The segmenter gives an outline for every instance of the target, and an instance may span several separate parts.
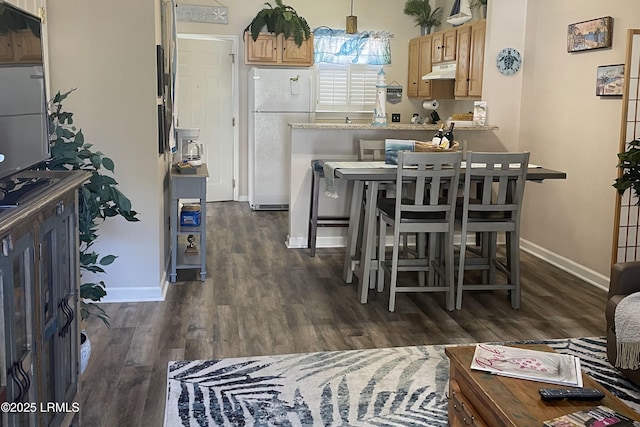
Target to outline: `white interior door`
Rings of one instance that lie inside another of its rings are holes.
[[[177,44],[178,54],[178,79],[176,99],[179,127],[200,128],[200,142],[204,149],[204,160],[207,164],[209,175],[207,182],[207,201],[226,201],[234,199],[234,139],[234,69],[233,62],[234,44],[232,40],[199,38],[192,38],[186,35],[179,35]]]

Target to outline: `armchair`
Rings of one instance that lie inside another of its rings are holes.
[[[616,338],[615,311],[617,306],[624,297],[633,293],[640,292],[640,262],[628,262],[624,263],[617,263],[612,266],[609,293],[605,311],[607,326],[607,355],[611,364],[615,366],[615,362],[617,357]],[[635,384],[640,385],[640,370],[618,369]]]

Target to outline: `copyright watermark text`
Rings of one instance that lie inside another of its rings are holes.
[[[0,411],[4,413],[32,413],[36,412],[47,413],[69,413],[71,412],[76,413],[80,411],[80,406],[78,402],[42,402],[38,403],[26,402],[4,402],[0,404]]]

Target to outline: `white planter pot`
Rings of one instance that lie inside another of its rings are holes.
[[[81,333],[80,357],[80,374],[82,375],[86,369],[88,364],[91,353],[91,344],[88,336],[85,330],[82,330]]]

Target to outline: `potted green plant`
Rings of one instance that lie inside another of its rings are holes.
[[[628,143],[629,149],[626,151],[617,154],[619,161],[617,167],[622,170],[621,176],[616,179],[613,185],[617,190],[620,195],[624,194],[626,190],[631,189],[640,202],[640,139],[636,139]]]
[[[283,4],[283,0],[275,0],[275,7],[266,1],[265,8],[259,11],[245,30],[250,31],[253,41],[257,40],[259,34],[265,27],[267,32],[277,34],[283,34],[285,38],[293,37],[297,46],[301,46],[304,40],[309,39],[311,33],[310,28],[306,20],[302,17],[290,6]]]
[[[99,224],[110,217],[120,216],[129,221],[139,221],[136,211],[132,210],[130,201],[118,188],[118,183],[110,176],[103,174],[104,170],[114,173],[114,161],[99,151],[93,151],[91,143],[86,143],[81,129],[77,130],[73,123],[73,113],[63,111],[62,103],[74,89],[62,94],[58,92],[49,103],[49,117],[51,136],[51,159],[44,164],[45,168],[51,170],[83,170],[92,172],[91,179],[79,188],[79,215],[78,213],[80,253],[80,271],[90,273],[105,273],[104,267],[113,263],[117,257],[113,255],[100,255],[93,250],[93,246],[98,236],[97,231]],[[85,320],[95,314],[105,325],[109,327],[108,314],[97,304],[106,294],[104,281],[80,283],[81,319]]]
[[[421,26],[421,35],[430,34],[432,26],[439,26],[441,23],[442,8],[438,7],[432,10],[429,0],[407,0],[404,7],[404,12],[405,14],[413,17],[416,23],[416,26]]]
[[[470,7],[473,8],[477,8],[481,10],[482,16],[484,18],[486,18],[487,12],[487,1],[489,0],[472,0],[471,4],[470,2]]]

